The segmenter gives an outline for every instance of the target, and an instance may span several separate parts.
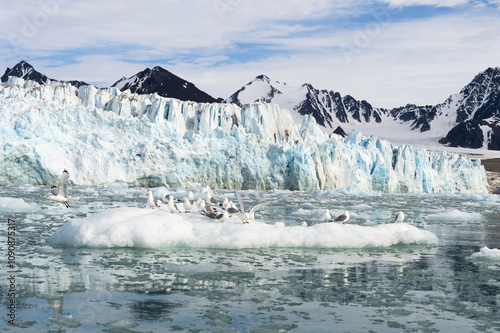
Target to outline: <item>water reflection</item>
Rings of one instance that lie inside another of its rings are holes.
[[[452,323],[463,325],[465,331],[490,330],[500,321],[500,283],[498,262],[472,260],[469,256],[481,247],[500,248],[500,216],[494,212],[497,206],[476,208],[470,203],[467,209],[486,210],[485,221],[426,221],[426,214],[433,209],[462,209],[464,201],[451,196],[443,197],[421,196],[415,208],[405,214],[412,223],[425,223],[440,239],[440,246],[395,246],[387,248],[352,249],[279,249],[233,250],[193,249],[120,249],[52,248],[45,241],[69,216],[43,213],[16,215],[20,222],[18,292],[19,313],[44,317],[33,325],[45,330],[64,326],[67,331],[78,326],[87,331],[124,330],[140,325],[143,331],[155,331],[153,324],[161,318],[168,327],[188,331],[191,327],[234,326],[246,331],[259,327],[275,331],[317,326],[319,332],[333,321],[345,331],[355,331],[355,327],[341,326],[350,316],[374,331],[414,331],[431,331],[436,327],[447,327]],[[321,196],[314,201],[312,194],[299,193],[282,198],[275,193],[268,195],[278,202],[273,212],[263,211],[261,216],[272,221],[285,218],[302,207],[304,202],[314,202],[295,217],[311,224],[320,222],[314,214],[324,207],[358,207],[358,217],[352,223],[382,223],[403,205],[416,199],[410,196],[336,197]],[[110,203],[111,195],[102,193],[86,202],[93,209],[76,208],[72,216],[89,214],[116,205],[139,205],[135,197],[126,193]],[[262,193],[250,192],[243,197],[249,205],[262,201]],[[5,284],[0,284],[0,299],[3,306],[7,305]],[[131,320],[124,329],[116,320]],[[5,237],[4,231],[0,230],[0,237]]]

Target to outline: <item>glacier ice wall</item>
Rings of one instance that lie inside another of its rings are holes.
[[[218,103],[202,104],[161,97],[155,94],[139,95],[115,89],[98,89],[92,86],[73,87],[54,83],[42,85],[12,77],[0,89],[0,184],[51,184],[56,183],[63,168],[70,170],[71,180],[75,185],[95,185],[122,182],[139,186],[157,186],[161,185],[189,187],[208,185],[219,188],[310,190],[340,188],[357,184],[363,189],[387,192],[437,193],[488,192],[485,172],[479,161],[472,162],[468,157],[444,153],[436,154],[408,146],[396,147],[375,137],[364,138],[359,132],[352,132],[344,139],[337,135],[327,136],[316,124],[312,117],[306,115],[300,128],[296,126],[289,112],[273,104],[255,103],[241,107]]]

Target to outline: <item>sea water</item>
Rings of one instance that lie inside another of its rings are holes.
[[[495,195],[416,195],[371,193],[352,188],[348,190],[308,192],[274,191],[240,191],[247,207],[266,200],[272,203],[256,212],[256,220],[245,226],[237,218],[220,224],[228,231],[216,236],[248,241],[244,247],[223,246],[216,240],[201,244],[202,236],[170,246],[122,246],[89,244],[76,246],[50,241],[68,223],[80,223],[80,229],[73,229],[75,242],[89,230],[92,218],[130,207],[143,209],[153,219],[171,221],[176,214],[187,220],[190,213],[196,220],[196,229],[206,219],[206,231],[214,230],[216,222],[194,212],[172,214],[165,210],[146,207],[147,189],[119,185],[96,188],[76,187],[69,190],[75,202],[70,209],[47,199],[49,188],[29,186],[0,188],[0,210],[3,216],[0,237],[1,258],[0,325],[3,331],[19,332],[392,332],[500,332],[500,257],[496,251],[500,246],[500,202]],[[332,245],[308,243],[293,247],[281,239],[266,247],[250,228],[260,228],[261,238],[284,231],[296,230],[309,237],[318,237],[313,230],[326,230],[322,216],[326,208],[335,216],[348,209],[352,217],[346,224],[332,226],[349,244],[336,245],[336,235],[331,235]],[[125,242],[140,233],[145,240],[159,238],[158,231],[134,215],[127,221],[109,225],[109,221],[101,220],[104,230],[91,229],[95,238],[118,234]],[[9,223],[15,223],[15,326],[9,325],[9,284],[8,231]],[[389,232],[398,242],[385,246],[376,243],[379,228],[393,221],[398,210],[406,213],[405,226]],[[214,190],[213,196],[237,201],[233,191]],[[399,241],[398,230],[409,230],[410,242]],[[168,189],[177,199],[187,194],[185,189]],[[151,189],[157,198],[166,189]],[[203,196],[200,189],[192,189],[196,196]],[[410,241],[418,234],[426,239]],[[307,222],[307,227],[297,226],[301,222]]]

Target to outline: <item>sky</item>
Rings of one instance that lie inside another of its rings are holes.
[[[500,0],[307,0],[122,0],[118,2],[102,0],[3,0],[0,10],[0,73],[22,60],[29,62],[35,69],[51,78],[63,80],[80,80],[102,87],[109,86],[122,77],[129,77],[148,67],[160,66],[189,81],[212,96],[226,98],[258,75],[264,74],[274,80],[296,87],[308,82],[318,89],[333,90],[370,103],[375,107],[398,107],[409,103],[423,105],[442,103],[452,94],[457,93],[479,73],[490,67],[500,67]]]

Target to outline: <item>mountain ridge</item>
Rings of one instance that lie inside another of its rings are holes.
[[[411,104],[390,109],[373,107],[370,103],[336,91],[316,88],[310,83],[305,83],[300,86],[291,86],[274,80],[262,73],[237,90],[225,100],[215,98],[197,88],[194,84],[181,78],[158,65],[151,69],[147,68],[127,78],[123,77],[110,86],[123,90],[130,89],[131,93],[145,94],[156,93],[161,96],[203,103],[223,102],[236,104],[240,106],[254,102],[273,103],[289,110],[295,122],[299,125],[305,115],[311,115],[320,126],[330,133],[345,133],[345,127],[365,132],[367,125],[401,124],[409,128],[409,133],[432,133],[435,138],[434,142],[450,147],[477,148],[500,150],[500,67],[490,67],[475,76],[471,82],[462,88],[460,92],[449,96],[442,104],[420,106]],[[25,61],[21,61],[12,68],[7,68],[1,79],[2,83],[8,80],[8,76],[14,76],[44,84],[50,80],[69,84],[79,87],[87,84],[82,81],[61,81],[50,79]]]
[[[493,150],[500,150],[500,67],[490,68],[478,74],[457,94],[451,95],[442,104],[419,106],[412,104],[390,109],[374,107],[365,100],[358,100],[349,95],[342,96],[338,91],[316,89],[308,83],[295,87],[291,87],[276,81],[272,81],[268,76],[261,74],[231,95],[226,101],[241,105],[247,103],[263,101],[277,104],[288,109],[295,114],[295,119],[299,123],[300,117],[307,114],[313,116],[319,125],[323,126],[329,133],[341,126],[354,126],[357,130],[364,131],[360,127],[366,124],[397,123],[407,124],[411,131],[422,133],[432,131],[436,132],[445,131],[435,142],[451,147],[476,148],[485,148]],[[260,96],[251,88],[265,93]]]

